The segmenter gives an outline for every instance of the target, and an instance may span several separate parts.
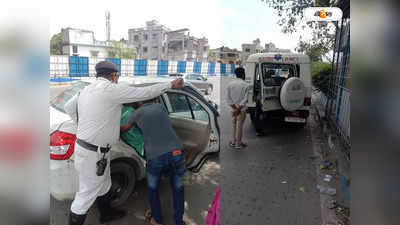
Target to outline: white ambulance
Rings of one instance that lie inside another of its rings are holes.
[[[312,86],[311,81],[311,62],[309,57],[303,54],[285,53],[257,53],[249,56],[245,64],[246,80],[251,86],[247,106],[247,110],[254,125],[259,126],[263,121],[271,119],[278,119],[290,123],[297,123],[301,125],[305,125],[309,114],[311,103]]]

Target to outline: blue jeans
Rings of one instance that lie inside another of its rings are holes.
[[[173,156],[172,152],[167,153],[152,159],[147,162],[146,175],[148,197],[149,199],[152,215],[155,221],[160,224],[163,224],[162,220],[162,216],[160,199],[158,190],[160,179],[162,174],[166,174],[169,177],[173,195],[174,217],[174,225],[183,225],[182,219],[184,211],[184,188],[182,179],[186,169],[184,162],[183,152],[182,150],[181,154]]]

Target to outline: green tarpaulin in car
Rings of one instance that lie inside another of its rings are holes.
[[[128,144],[132,147],[136,149],[136,150],[140,156],[144,157],[144,143],[143,136],[139,128],[135,126],[133,126],[129,131],[122,133],[121,134],[121,138]],[[121,121],[121,125],[122,125],[128,122],[129,120],[130,115],[135,111],[132,107],[124,106],[123,106],[122,110]]]

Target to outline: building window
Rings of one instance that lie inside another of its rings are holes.
[[[220,58],[223,58],[224,56],[224,54],[220,54]]]
[[[139,36],[137,35],[134,36],[134,41],[137,41],[135,42],[139,41]]]
[[[146,53],[147,53],[148,49],[147,47],[143,47],[143,52]]]
[[[203,50],[206,51],[207,51],[208,48],[207,47],[203,47]]]
[[[246,47],[245,52],[250,52],[250,50],[251,49],[247,48]]]
[[[152,39],[156,39],[157,38],[157,34],[152,34]]]
[[[146,33],[144,36],[145,41],[146,40],[148,40],[148,35]]]
[[[165,46],[162,47],[162,52],[165,53]]]
[[[73,48],[73,54],[77,54],[78,52],[78,46],[74,46],[76,45],[72,46]]]

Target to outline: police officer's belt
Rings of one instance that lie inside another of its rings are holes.
[[[77,137],[77,141],[76,141],[79,145],[88,150],[90,150],[96,152],[98,151],[98,146],[91,144],[85,141],[78,138]],[[110,149],[110,147],[100,147],[101,154],[102,153],[107,153]]]

